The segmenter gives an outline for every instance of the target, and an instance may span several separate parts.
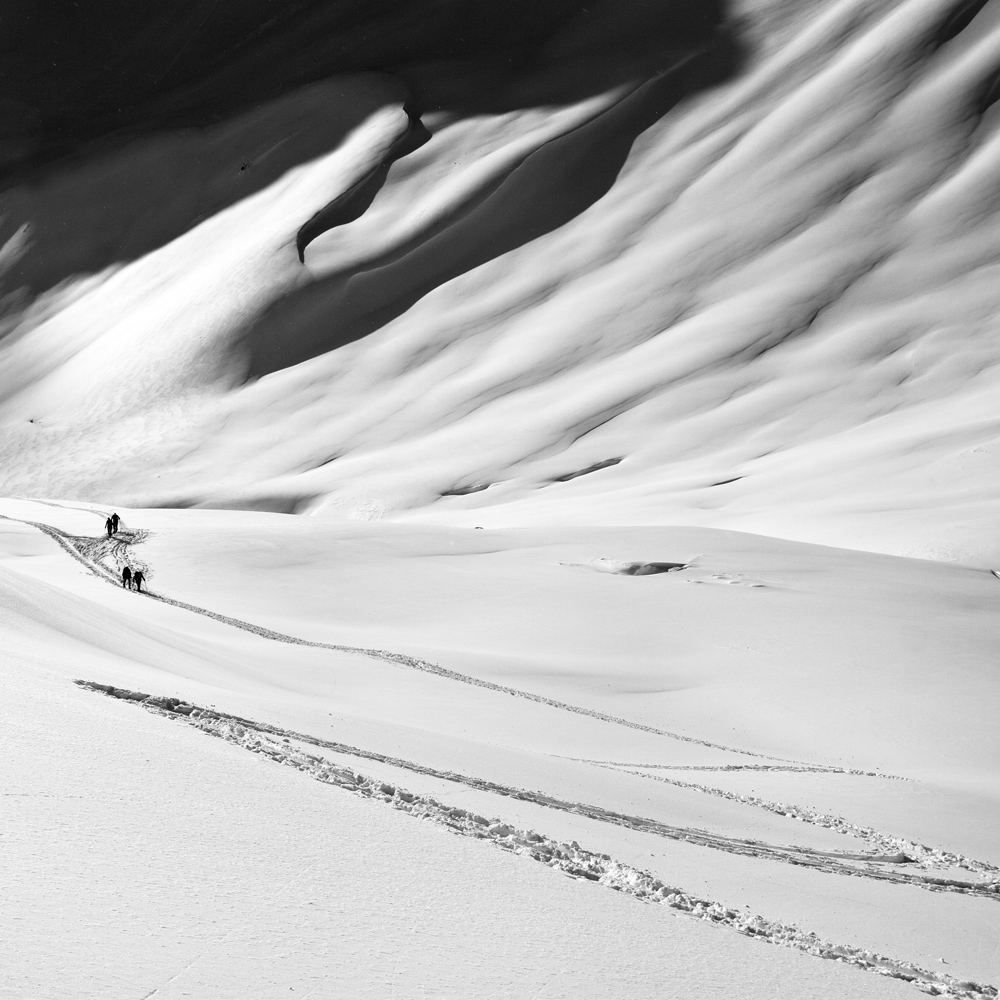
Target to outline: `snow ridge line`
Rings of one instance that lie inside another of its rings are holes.
[[[898,862],[892,859],[820,851],[795,845],[784,846],[718,834],[695,828],[674,826],[651,818],[618,813],[593,804],[561,800],[540,791],[531,791],[452,771],[445,771],[387,755],[206,708],[172,697],[154,696],[85,680],[75,680],[81,688],[124,700],[137,702],[161,714],[233,723],[247,730],[295,740],[343,754],[386,764],[420,774],[462,784],[475,789],[648,834],[742,856],[781,862],[839,875],[853,876],[910,885],[932,891],[948,891],[1000,900],[1000,882],[971,882],[883,869],[878,865]]]
[[[562,842],[530,830],[515,829],[498,818],[491,819],[359,773],[288,744],[291,739],[436,776],[539,802],[538,793],[528,793],[445,772],[382,755],[200,707],[176,699],[151,696],[77,679],[80,688],[137,703],[153,713],[186,722],[200,730],[364,798],[381,801],[412,816],[444,826],[457,835],[489,841],[501,849],[535,860],[574,878],[588,880],[628,894],[645,903],[663,905],[769,943],[795,949],[820,958],[842,962],[868,972],[913,983],[923,993],[960,1000],[995,1000],[1000,992],[995,986],[962,980],[854,946],[838,945],[820,939],[816,934],[745,911],[739,911],[666,885],[648,872],[581,847],[576,841]],[[281,742],[268,736],[281,736]]]
[[[873,857],[868,860],[908,864],[914,863],[926,868],[959,868],[985,875],[1000,873],[1000,867],[878,831],[870,827],[862,827],[836,815],[822,813],[811,808],[774,802],[755,796],[728,791],[720,788],[630,769],[594,762],[590,762],[606,769],[701,792],[732,801],[757,807],[776,814],[826,828],[864,841],[871,850],[896,857]]]
[[[550,707],[664,737],[737,754],[799,766],[827,773],[886,778],[897,777],[872,771],[814,764],[781,758],[737,748],[661,729],[591,709],[573,705],[533,693],[460,673],[422,659],[389,651],[308,640],[281,633],[148,590],[148,584],[144,596],[203,616],[274,641],[360,655],[404,666],[447,679],[546,705]],[[1,518],[33,526],[50,536],[65,550],[95,575],[117,586],[121,582],[97,562],[91,561],[73,543],[77,541],[85,543],[94,539],[70,535],[44,523],[0,515]],[[149,533],[142,531],[133,531],[123,541],[125,545],[141,542]]]

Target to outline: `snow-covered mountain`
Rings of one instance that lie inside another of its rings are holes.
[[[0,11],[0,935],[0,1000],[221,1000],[564,997],[577,1000],[998,997],[1000,601],[1000,340],[1000,0],[168,0],[80,5],[11,0]]]
[[[464,524],[696,523],[984,565],[998,561],[997,520],[997,141],[992,110],[1000,57],[1000,17],[992,5],[931,1],[746,2],[724,11],[642,4],[551,11],[544,26],[512,8],[493,40],[474,39],[452,57],[433,50],[441,25],[393,52],[408,23],[399,4],[371,52],[349,35],[329,65],[367,72],[260,81],[238,105],[226,65],[185,63],[189,77],[134,104],[132,133],[81,139],[72,152],[20,171],[3,197],[2,488],[3,493],[328,513],[349,518],[416,518]],[[320,44],[311,38],[298,75],[318,76]],[[303,26],[293,18],[267,44],[298,44]],[[246,42],[244,74],[265,57]],[[191,32],[194,58],[212,29]],[[215,80],[219,109],[203,106]]]

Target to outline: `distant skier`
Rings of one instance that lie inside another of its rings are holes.
[[[106,519],[105,527],[107,532],[107,536],[110,538],[113,532],[113,523],[110,517]]]
[[[133,576],[133,580],[135,587],[137,591],[141,592],[142,588],[142,584],[144,580],[143,574],[141,570],[137,570]]]
[[[117,513],[113,513],[110,519],[112,524],[113,532],[118,534],[120,518]]]
[[[125,566],[122,572],[122,584],[123,588],[127,586],[131,591],[132,587],[132,575],[130,567]]]

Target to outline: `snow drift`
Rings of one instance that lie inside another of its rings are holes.
[[[235,108],[226,122],[170,130],[159,116],[153,134],[87,145],[13,185],[4,196],[3,492],[100,498],[115,495],[146,505],[204,505],[497,524],[562,522],[703,523],[945,559],[996,561],[996,471],[997,141],[994,130],[1000,38],[993,6],[932,0],[801,4],[746,2],[696,18],[682,8],[652,31],[643,4],[620,15],[559,12],[515,70],[477,82],[415,41],[408,57],[377,52],[342,64],[382,73],[292,85],[258,109]],[[609,23],[620,23],[628,38],[593,61]]]

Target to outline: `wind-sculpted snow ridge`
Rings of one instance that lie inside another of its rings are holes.
[[[625,766],[590,761],[599,766],[680,787],[697,790],[708,794],[764,809],[776,814],[826,828],[864,841],[872,852],[882,856],[881,861],[893,858],[902,863],[919,865],[926,868],[959,868],[985,875],[998,875],[1000,867],[905,839],[853,823],[841,817],[790,804],[773,802],[757,796],[732,792],[712,786],[670,778]],[[686,767],[685,770],[734,770],[734,766],[717,768]],[[820,769],[797,768],[784,770],[815,771]]]
[[[108,583],[120,585],[120,571],[126,564],[142,569],[148,584],[142,595],[274,641],[365,656],[414,669],[450,680],[546,705],[552,708],[585,716],[671,739],[747,756],[779,761],[824,772],[872,777],[893,777],[878,772],[791,761],[666,730],[584,707],[570,704],[538,694],[458,672],[416,657],[391,651],[309,640],[282,633],[158,593],[147,588],[154,570],[146,563],[125,554],[133,544],[141,542],[149,533],[125,530],[111,538],[70,535],[46,523],[0,515],[4,519],[33,526],[52,538],[69,554],[96,576]],[[103,561],[106,557],[115,561],[115,569],[110,569]]]
[[[474,524],[708,524],[831,544],[996,566],[1000,560],[995,524],[999,429],[994,404],[1000,378],[997,171],[1000,44],[996,5],[977,0],[733,0],[727,19],[675,44],[669,31],[644,33],[654,51],[639,67],[580,89],[586,57],[626,10],[558,25],[515,76],[471,110],[443,100],[422,118],[430,140],[411,151],[406,76],[332,77],[283,94],[257,112],[220,106],[221,124],[85,151],[10,194],[0,266],[5,281],[0,349],[0,493],[133,500],[133,506],[214,506]],[[186,169],[164,170],[157,190],[145,191],[133,178],[170,159],[200,165],[195,195]],[[107,231],[88,215],[93,204],[123,207]],[[334,225],[301,249],[295,243],[312,218]],[[431,93],[448,89],[427,65],[416,74]]]
[[[857,947],[832,944],[807,931],[696,896],[666,884],[649,873],[602,854],[586,850],[576,842],[563,843],[531,830],[516,829],[497,817],[489,818],[356,772],[294,745],[301,743],[394,766],[546,806],[654,832],[670,829],[651,821],[621,816],[577,803],[567,803],[533,792],[448,772],[209,709],[174,698],[159,697],[84,680],[75,681],[82,688],[141,705],[151,712],[186,722],[207,733],[363,797],[378,800],[421,819],[442,825],[459,835],[489,841],[500,848],[541,862],[574,878],[588,880],[628,894],[644,902],[663,905],[766,941],[912,983],[928,995],[958,998],[993,998],[999,994],[994,986],[951,977]],[[697,844],[716,846],[702,830],[675,831],[674,835]],[[755,841],[745,845],[763,849],[756,856],[776,857]],[[957,883],[939,886],[966,892]],[[1000,883],[983,891],[1000,894]]]

